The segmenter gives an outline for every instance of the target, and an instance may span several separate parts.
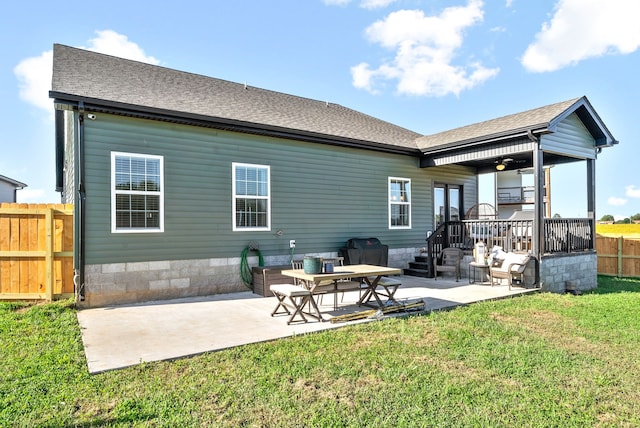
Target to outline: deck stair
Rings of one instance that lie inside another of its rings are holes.
[[[428,257],[426,253],[422,253],[418,256],[414,257],[415,262],[409,262],[409,268],[404,268],[404,275],[429,278],[427,277],[433,277],[432,268],[428,261]]]

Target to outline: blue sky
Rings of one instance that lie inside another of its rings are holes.
[[[0,36],[4,41],[0,57],[1,133],[0,173],[29,185],[18,193],[19,202],[59,202],[59,194],[55,192],[53,105],[49,98],[52,45],[58,43],[97,51],[300,96],[338,103],[426,135],[569,99],[586,95],[620,144],[601,153],[597,162],[597,217],[608,214],[624,218],[640,212],[640,179],[635,129],[639,117],[634,103],[640,98],[640,2],[636,0],[324,0],[261,0],[154,2],[85,2],[64,7],[49,1],[9,2],[0,18]],[[586,217],[586,164],[582,162],[552,168],[552,212],[567,217]]]

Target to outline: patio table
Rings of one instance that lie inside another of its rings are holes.
[[[327,283],[333,283],[337,292],[337,281],[344,279],[355,278],[362,278],[367,286],[367,290],[362,295],[358,302],[358,305],[374,306],[370,302],[372,298],[379,308],[384,306],[379,294],[376,289],[380,280],[383,276],[393,275],[397,275],[402,273],[401,269],[372,265],[360,264],[362,265],[348,265],[335,267],[333,273],[322,273],[308,274],[304,272],[304,269],[296,269],[282,270],[280,274],[295,278],[303,282],[311,292],[313,298],[314,292],[318,286],[327,285]]]
[[[469,270],[468,274],[469,280],[469,284],[475,283],[477,282],[481,284],[488,284],[489,265],[486,263],[479,263],[474,261],[469,263]],[[480,280],[476,281],[478,271],[480,274]]]

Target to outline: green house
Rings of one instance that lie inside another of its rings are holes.
[[[536,179],[529,251],[537,258],[536,275],[540,282],[553,283],[545,274],[545,258],[575,253],[575,246],[553,250],[546,241],[542,178],[544,165],[583,161],[589,190],[590,215],[579,257],[593,257],[594,177],[596,153],[616,142],[585,97],[563,102],[431,136],[426,136],[336,104],[314,100],[56,44],[54,48],[52,91],[56,114],[56,185],[64,203],[75,203],[75,263],[79,295],[85,307],[247,290],[240,271],[243,265],[257,266],[259,255],[266,265],[285,265],[294,257],[306,255],[335,256],[350,238],[377,238],[389,247],[388,266],[410,269],[415,259],[428,248],[432,258],[442,246],[473,247],[473,235],[454,233],[455,225],[466,222],[465,213],[478,202],[478,174],[495,170],[496,163],[507,158],[515,161],[505,169],[531,168]],[[594,286],[589,276],[583,286]]]

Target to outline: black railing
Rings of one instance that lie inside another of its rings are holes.
[[[431,267],[434,257],[438,257],[444,247],[456,247],[470,252],[478,242],[483,242],[489,250],[495,246],[500,246],[506,251],[532,251],[533,225],[533,220],[465,220],[442,223],[427,239],[428,262]],[[581,218],[563,219],[544,219],[544,244],[543,253],[548,254],[566,253],[593,250],[595,243],[592,233],[593,227],[593,220]]]
[[[506,187],[497,189],[498,199],[498,204],[512,204],[533,203],[535,200],[535,188],[532,186],[525,187]]]
[[[570,219],[545,219],[544,226],[545,246],[544,253],[568,253],[595,249],[595,238],[592,233],[593,229],[593,221],[589,219],[576,218]]]
[[[490,249],[495,246],[500,246],[506,251],[532,251],[533,224],[533,220],[466,220],[462,222],[467,233],[466,247],[473,248],[475,244],[481,241]]]

